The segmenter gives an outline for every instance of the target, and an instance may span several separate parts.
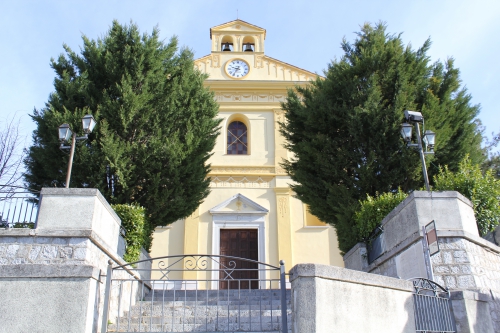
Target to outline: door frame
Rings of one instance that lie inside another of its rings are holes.
[[[229,214],[213,214],[212,241],[212,255],[220,255],[220,229],[257,229],[258,255],[258,262],[265,262],[265,216],[260,214]],[[219,285],[218,281],[219,267],[218,263],[214,262],[213,265],[211,289],[218,289]],[[259,270],[259,280],[266,280],[265,272]],[[261,281],[261,288],[264,288],[265,281]]]

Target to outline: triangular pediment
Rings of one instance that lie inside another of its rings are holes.
[[[256,81],[290,81],[299,82],[303,81],[308,82],[322,76],[317,74],[279,60],[263,55],[257,57],[250,65],[252,71],[260,73],[254,79],[251,74],[249,78],[239,81],[242,82],[255,80]],[[235,81],[222,76],[222,70],[217,70],[225,66],[225,61],[221,59],[219,55],[209,54],[194,61],[195,66],[203,73],[211,74],[208,80],[218,80],[223,79],[231,82]],[[214,67],[214,71],[210,70]]]
[[[265,39],[266,30],[262,28],[244,21],[238,19],[238,20],[231,21],[211,28],[210,31],[210,38],[212,38],[212,34],[217,33],[246,33],[259,34],[263,34]]]
[[[260,205],[239,193],[210,209],[210,214],[264,214],[268,213],[268,210]]]

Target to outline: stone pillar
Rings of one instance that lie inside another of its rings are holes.
[[[97,189],[76,189],[42,188],[36,229],[0,229],[0,312],[3,319],[0,328],[0,333],[25,332],[75,332],[94,333],[100,331],[99,316],[102,312],[104,286],[107,264],[110,259],[116,265],[127,264],[121,257],[124,252],[124,242],[120,235],[120,220]],[[124,272],[134,279],[142,279],[137,272],[130,270]]]
[[[292,265],[292,235],[290,215],[290,188],[275,188],[277,210],[276,208],[277,216],[277,236],[278,252],[278,256],[280,260],[284,260],[286,265],[289,267]]]
[[[493,326],[488,302],[491,301],[488,295],[470,291],[454,291],[450,293],[450,297],[452,306],[452,310],[455,318],[457,333],[471,333],[475,332],[480,333],[491,333],[495,332]]]

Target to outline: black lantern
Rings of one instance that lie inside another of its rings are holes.
[[[92,132],[96,124],[96,121],[92,115],[88,114],[82,118],[82,127],[85,134],[84,136],[78,137],[71,130],[69,124],[65,123],[58,127],[58,131],[59,139],[61,143],[60,149],[63,150],[70,149],[70,155],[68,163],[68,168],[66,178],[66,188],[69,188],[71,173],[76,142],[79,141],[88,139],[88,134]],[[63,143],[69,142],[71,138],[71,145],[67,146]]]
[[[407,123],[403,123],[401,126],[401,134],[403,138],[407,143],[411,141],[412,135],[412,131],[413,127],[411,124]]]
[[[96,121],[92,115],[88,114],[82,118],[82,125],[84,132],[84,133],[88,134],[91,133],[96,124]]]
[[[429,149],[431,151],[433,151],[435,143],[435,134],[434,132],[430,130],[426,130],[423,137],[423,140],[426,145]]]
[[[418,149],[421,159],[423,175],[424,180],[427,191],[430,191],[430,188],[427,171],[425,160],[425,154],[434,154],[435,135],[434,131],[426,130],[422,138],[421,136],[420,123],[424,125],[424,118],[421,112],[406,110],[404,113],[406,122],[401,125],[401,134],[408,147]],[[415,129],[416,139],[417,143],[412,143],[412,131],[414,125]],[[427,148],[425,152],[422,145],[422,141],[424,142]]]
[[[59,139],[61,142],[65,142],[69,141],[72,135],[72,132],[69,126],[69,124],[65,123],[58,127],[58,131]]]

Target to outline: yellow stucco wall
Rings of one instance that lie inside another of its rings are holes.
[[[304,204],[294,197],[288,185],[292,182],[280,165],[283,160],[291,157],[289,152],[283,148],[284,138],[279,134],[278,121],[285,120],[279,103],[285,100],[287,90],[297,85],[306,85],[312,79],[316,78],[315,74],[266,56],[264,51],[265,30],[237,19],[211,29],[212,53],[195,61],[195,66],[210,77],[204,83],[213,91],[220,106],[218,117],[222,119],[221,131],[209,162],[212,166],[211,177],[211,193],[200,206],[198,210],[185,220],[176,222],[170,228],[157,228],[151,253],[152,257],[182,254],[214,254],[213,237],[214,217],[210,210],[233,196],[240,194],[269,211],[264,215],[264,243],[262,260],[273,265],[279,265],[279,259],[285,259],[287,270],[299,263],[316,263],[343,266],[334,229],[330,226],[309,226],[305,223],[306,213]],[[234,120],[241,121],[248,127],[249,155],[227,155],[227,126]],[[224,68],[231,59],[241,59],[247,62],[250,68],[249,74],[241,79],[231,78]],[[233,40],[233,52],[220,52],[221,40]],[[255,52],[240,52],[243,41],[253,40]],[[185,273],[183,278],[194,278],[193,274]],[[226,228],[231,228],[233,222],[228,222]],[[224,209],[234,209],[230,205]]]

